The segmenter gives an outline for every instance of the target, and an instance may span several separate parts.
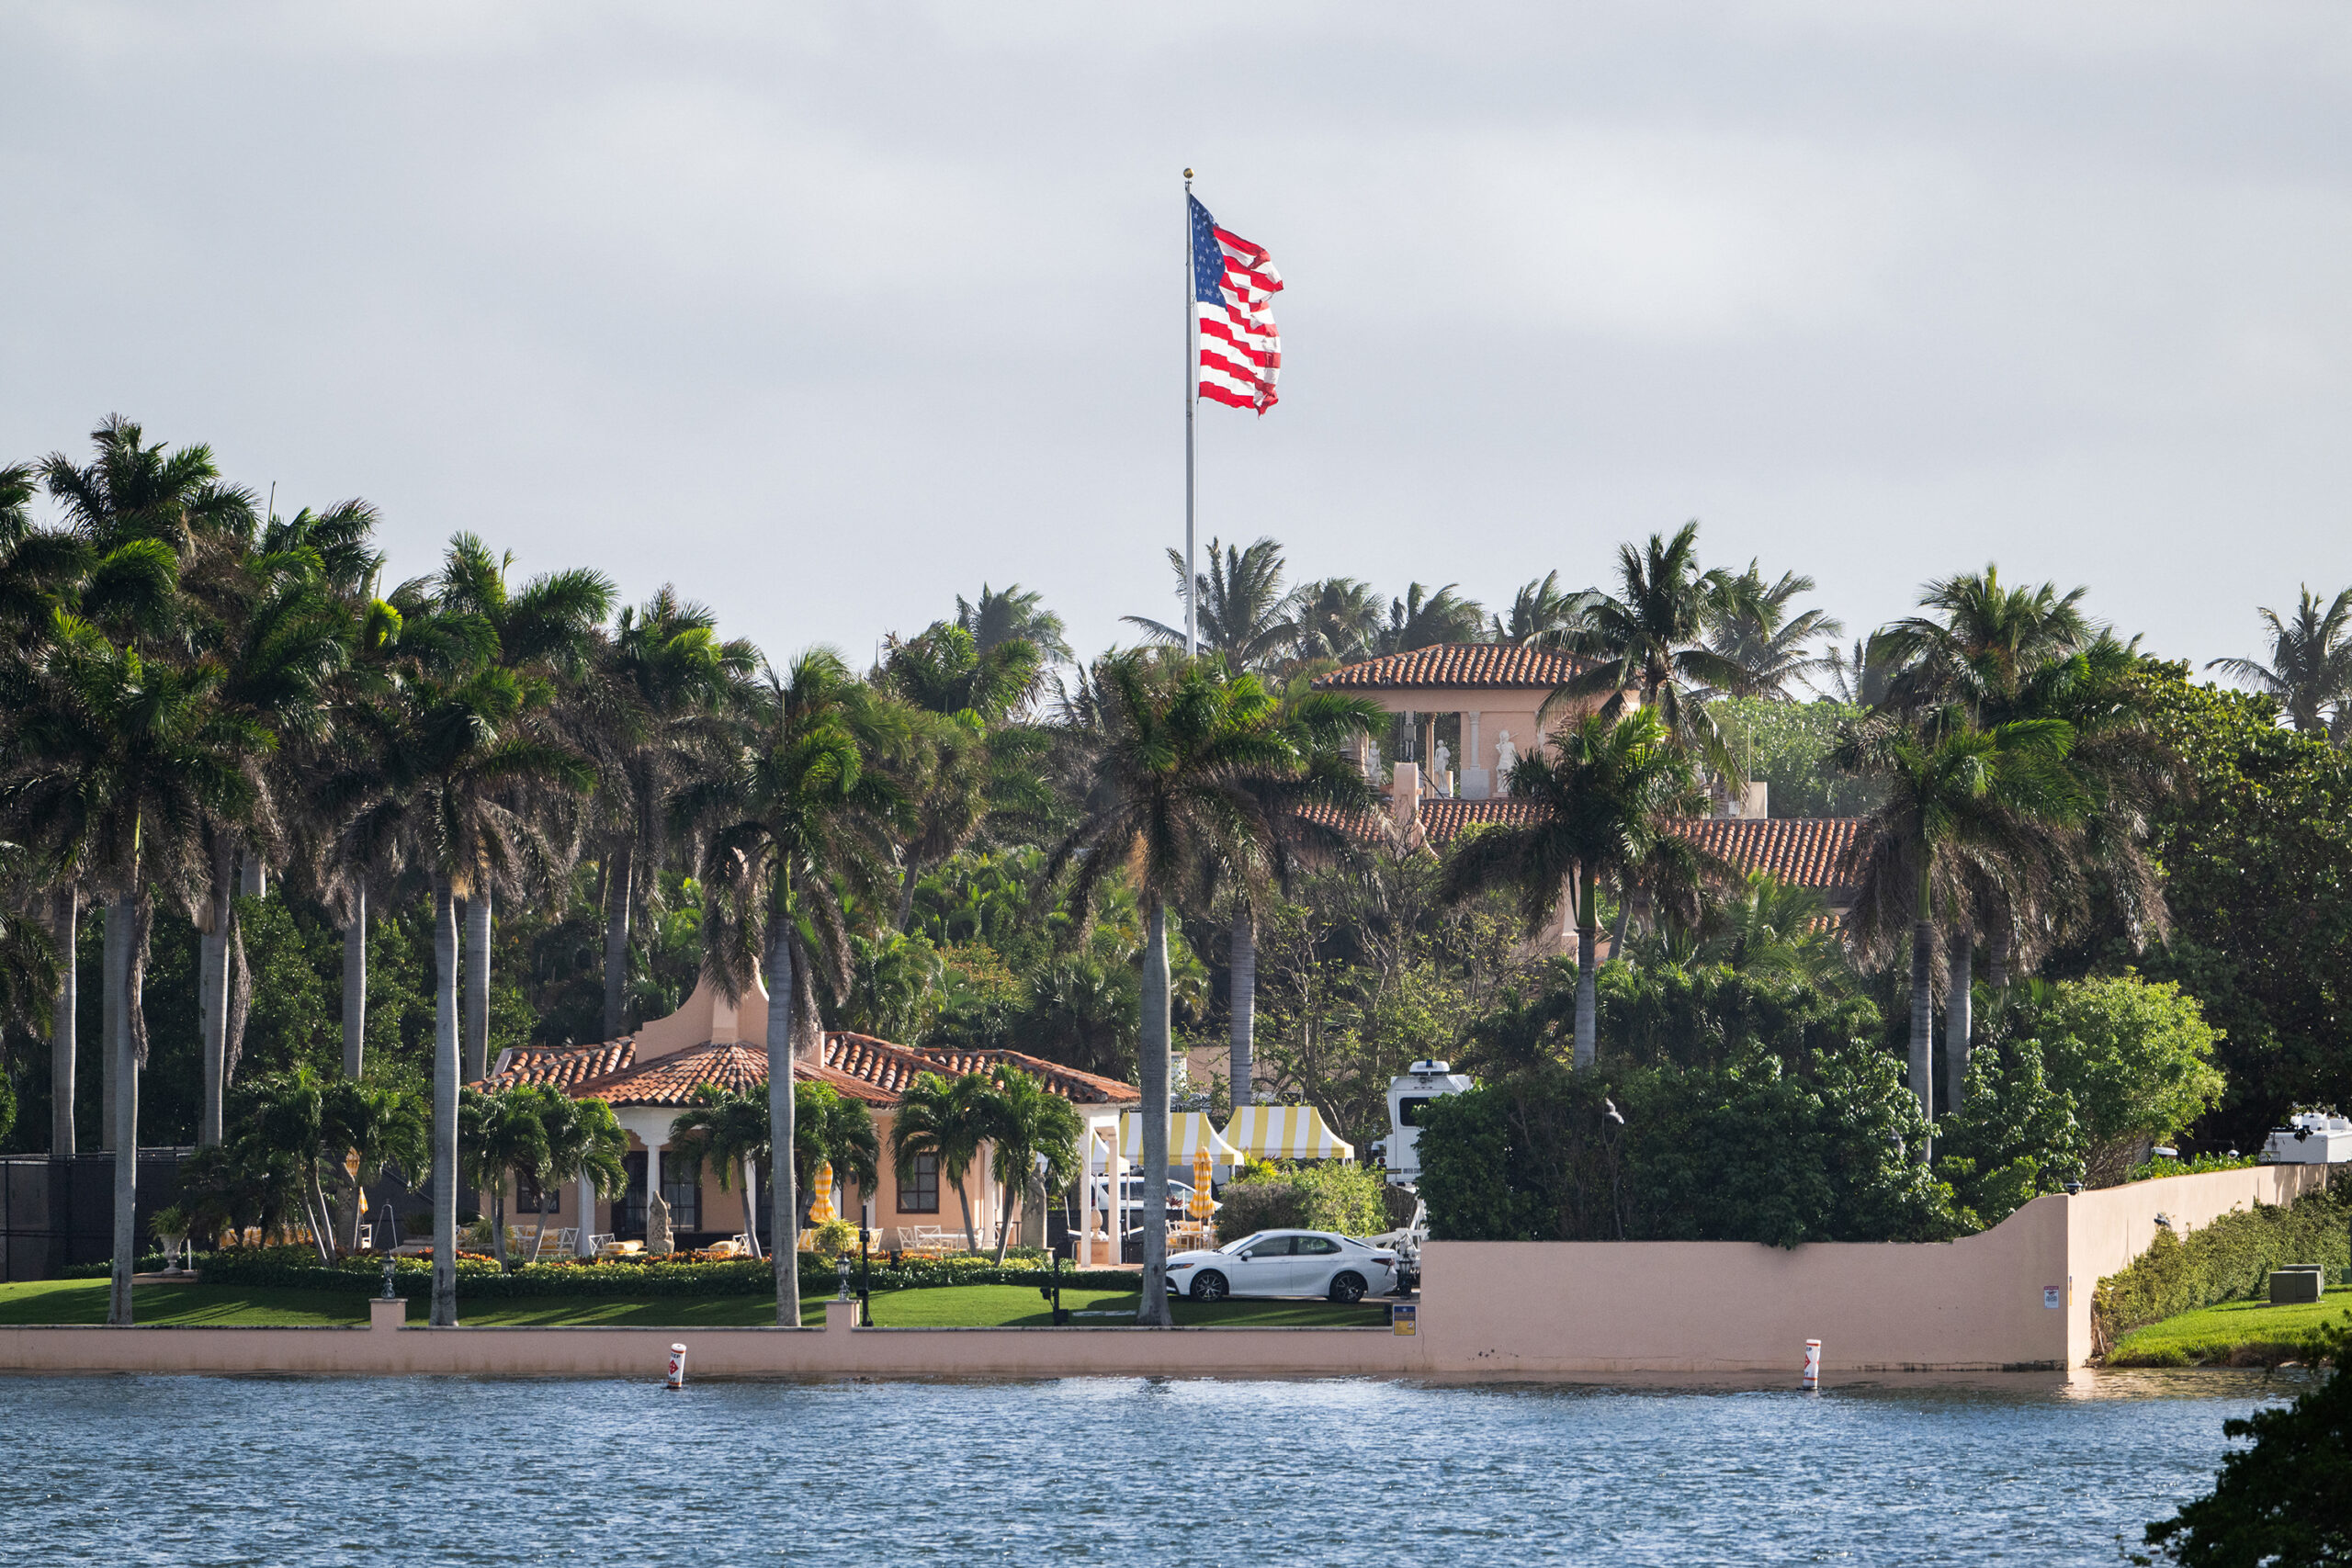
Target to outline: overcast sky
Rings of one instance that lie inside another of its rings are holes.
[[[1267,246],[1284,276],[1283,403],[1267,417],[1202,408],[1201,534],[1283,540],[1294,575],[1458,583],[1491,605],[1552,568],[1575,586],[1604,579],[1616,542],[1698,517],[1706,560],[1814,573],[1823,603],[1859,630],[1905,612],[1923,580],[1996,560],[2007,576],[2091,585],[2093,609],[2175,657],[2262,651],[2254,608],[2351,582],[2352,7],[2321,3],[1638,4],[1090,6],[0,5],[0,460],[86,449],[86,432],[117,411],[169,442],[210,441],[225,471],[291,509],[361,494],[382,507],[396,576],[424,572],[461,527],[514,552],[517,573],[590,564],[638,598],[669,580],[775,655],[825,640],[864,660],[884,630],[915,631],[987,581],[1041,588],[1085,651],[1119,638],[1121,613],[1170,614],[1163,547],[1182,542],[1182,167],[1221,222]]]

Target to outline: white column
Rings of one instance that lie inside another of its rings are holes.
[[[1463,754],[1458,762],[1459,794],[1467,799],[1485,799],[1492,794],[1491,776],[1480,735],[1480,712],[1471,711],[1464,714]]]
[[[594,1219],[595,1193],[590,1179],[584,1174],[577,1179],[577,1224],[575,1245],[576,1255],[582,1258],[594,1256],[590,1239]]]

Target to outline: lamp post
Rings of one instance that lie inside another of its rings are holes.
[[[869,1193],[863,1197],[861,1207],[859,1317],[862,1325],[871,1326],[870,1281],[870,1247],[874,1230],[875,1204],[873,1196]]]

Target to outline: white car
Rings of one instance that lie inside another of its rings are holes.
[[[1171,1256],[1167,1264],[1170,1291],[1210,1303],[1230,1296],[1323,1296],[1339,1303],[1352,1303],[1367,1295],[1389,1295],[1396,1290],[1396,1252],[1333,1233],[1291,1230],[1271,1230],[1250,1234],[1212,1251],[1190,1251]]]

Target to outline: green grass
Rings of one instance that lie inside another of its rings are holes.
[[[2316,1349],[2316,1331],[2324,1324],[2341,1322],[2352,1305],[2352,1286],[2326,1290],[2322,1302],[2273,1306],[2263,1301],[2233,1302],[2199,1309],[2148,1325],[2122,1338],[2107,1359],[2108,1366],[2274,1365],[2284,1360],[2308,1360]]]
[[[459,1320],[471,1326],[762,1326],[774,1323],[773,1299],[760,1296],[626,1298],[565,1297],[500,1299],[469,1304],[460,1296]],[[353,1294],[259,1287],[150,1284],[136,1287],[134,1312],[141,1325],[357,1325],[368,1321],[367,1298]],[[1023,1286],[960,1286],[876,1293],[873,1314],[877,1326],[1046,1326],[1050,1310],[1035,1288]],[[1182,1300],[1173,1303],[1175,1321],[1182,1325],[1312,1326],[1382,1326],[1387,1322],[1386,1303],[1367,1302],[1348,1308],[1320,1302],[1250,1301],[1203,1305]],[[0,1283],[0,1325],[96,1325],[105,1322],[108,1282],[101,1280]],[[1133,1322],[1138,1297],[1133,1291],[1069,1290],[1062,1294],[1065,1308],[1091,1314],[1073,1318],[1072,1327],[1115,1326]],[[822,1323],[827,1295],[803,1296],[804,1323]],[[412,1322],[422,1318],[423,1303],[411,1303]]]

